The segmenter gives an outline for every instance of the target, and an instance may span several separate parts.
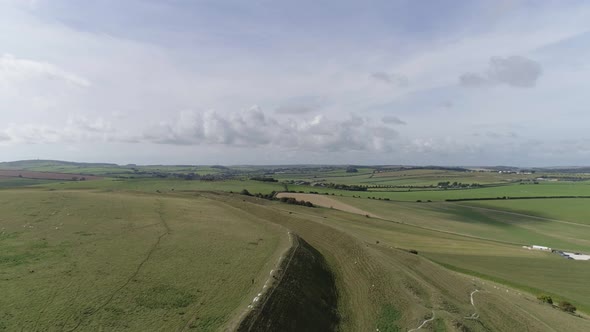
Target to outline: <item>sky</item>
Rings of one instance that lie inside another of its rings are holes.
[[[33,159],[150,164],[350,164],[569,166],[590,164],[590,3],[586,1],[410,1],[374,1],[140,0],[0,0],[0,161]]]

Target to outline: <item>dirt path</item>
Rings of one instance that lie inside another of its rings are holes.
[[[436,312],[432,311],[432,317],[423,321],[420,326],[414,329],[409,330],[408,332],[411,332],[416,331],[421,329],[428,323],[434,320],[435,318],[435,313]]]
[[[351,213],[362,215],[367,215],[371,217],[383,219],[382,217],[347,204],[325,195],[310,194],[298,193],[287,193],[285,192],[277,194],[277,198],[286,197],[291,197],[300,200],[308,201],[318,206],[335,209]]]
[[[472,319],[474,320],[479,319],[479,314],[477,313],[477,309],[474,303],[474,294],[478,292],[481,292],[477,289],[472,292],[471,291],[470,298],[471,304],[473,307],[475,311],[471,316],[465,317],[463,318],[468,319]]]

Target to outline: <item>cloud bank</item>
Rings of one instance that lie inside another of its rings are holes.
[[[399,140],[398,132],[392,128],[390,124],[403,124],[401,120],[390,116],[381,121],[375,121],[368,118],[351,115],[336,120],[322,115],[300,119],[279,119],[265,113],[259,107],[255,106],[247,110],[223,114],[213,110],[203,112],[193,111],[182,111],[171,121],[166,121],[151,125],[137,133],[127,133],[101,118],[91,119],[78,116],[69,118],[63,129],[41,124],[11,125],[0,131],[0,141],[11,143],[42,144],[53,143],[83,143],[106,142],[143,143],[163,145],[191,146],[212,145],[245,148],[272,147],[280,150],[329,152],[348,151],[372,151],[377,152],[392,151]]]
[[[204,112],[187,111],[181,112],[176,121],[161,123],[151,128],[142,135],[141,139],[148,142],[159,144],[182,145],[198,145],[205,144],[224,145],[240,147],[252,147],[271,146],[286,150],[329,151],[391,151],[399,134],[384,122],[373,121],[367,118],[350,115],[342,119],[334,120],[321,115],[305,119],[295,119],[279,120],[265,113],[257,106],[244,111],[224,114],[211,110]]]

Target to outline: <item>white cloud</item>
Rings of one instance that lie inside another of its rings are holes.
[[[41,0],[36,11],[26,4],[14,6],[19,0],[3,2],[0,14],[0,52],[9,52],[15,55],[0,55],[0,142],[8,148],[1,151],[4,158],[13,159],[32,149],[57,156],[72,142],[103,144],[103,156],[120,156],[130,162],[144,146],[155,153],[144,154],[145,160],[171,163],[191,155],[188,151],[204,151],[219,163],[251,155],[252,160],[279,161],[288,153],[265,154],[269,150],[292,153],[293,161],[306,162],[319,159],[305,157],[315,153],[328,160],[353,161],[362,152],[375,163],[429,160],[434,164],[476,157],[475,162],[495,162],[499,157],[517,162],[533,156],[503,150],[507,144],[527,138],[583,137],[589,118],[584,97],[588,87],[588,38],[590,5],[517,6],[492,20],[462,21],[458,30],[447,24],[435,36],[417,31],[400,32],[401,26],[372,26],[375,30],[354,40],[332,24],[350,26],[350,22],[322,21],[318,28],[330,33],[302,37],[281,21],[248,20],[244,36],[226,27],[226,12],[215,12],[220,20],[203,21],[191,19],[189,24],[153,20],[137,21],[131,27],[125,14],[118,15],[102,4],[100,13],[66,3],[56,6]],[[512,140],[509,128],[481,129],[478,137],[471,136],[474,124],[499,120],[532,124]],[[533,89],[464,89],[457,85],[457,75],[463,73],[464,86],[537,87]],[[170,21],[184,8],[174,3],[164,14]],[[95,152],[82,149],[76,158],[97,158]],[[260,104],[268,113],[257,108],[236,112],[244,105]],[[211,109],[215,111],[173,113],[169,110],[188,110]],[[120,142],[132,143],[126,153],[120,153]],[[495,53],[523,55],[489,59]],[[146,4],[136,3],[127,5],[145,11]],[[46,149],[28,143],[51,143]],[[576,146],[563,144],[574,156]],[[566,113],[574,116],[555,116],[555,110]],[[165,18],[158,13],[150,11],[150,17]],[[371,152],[396,150],[395,154]],[[241,28],[240,22],[229,22]]]
[[[320,115],[307,120],[291,119],[282,122],[266,114],[257,107],[247,110],[223,115],[215,111],[207,111],[203,113],[191,111],[181,112],[177,120],[173,122],[161,123],[143,134],[143,139],[149,142],[161,144],[186,145],[214,144],[232,146],[247,146],[251,147],[272,146],[287,150],[328,151],[350,151],[359,150],[376,151],[391,150],[398,136],[397,132],[392,129],[373,122],[365,118],[353,116],[338,120],[332,120]]]
[[[10,124],[5,128],[0,128],[0,141],[4,140],[11,144],[46,144],[51,143],[87,143],[110,140],[118,141],[120,139],[118,134],[110,123],[100,118],[92,120],[81,116],[73,116],[68,118],[64,126],[53,126],[38,123]]]
[[[0,57],[0,83],[11,84],[19,84],[24,81],[41,79],[51,81],[57,80],[81,87],[86,87],[90,86],[90,82],[86,79],[77,75],[64,70],[52,64],[45,62],[26,59],[18,58],[10,54],[5,54]]]

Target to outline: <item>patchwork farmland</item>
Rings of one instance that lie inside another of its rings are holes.
[[[404,331],[409,330],[462,331],[590,331],[590,293],[585,284],[590,277],[590,262],[569,260],[552,253],[522,248],[533,244],[567,252],[590,253],[587,198],[564,198],[590,194],[586,181],[569,181],[558,174],[537,172],[534,177],[551,176],[560,181],[534,184],[530,175],[473,172],[468,170],[360,168],[354,173],[344,166],[232,167],[190,166],[175,167],[135,166],[131,174],[126,166],[103,166],[112,174],[80,181],[63,178],[25,178],[27,169],[44,167],[43,174],[64,174],[63,167],[77,167],[77,176],[96,171],[97,165],[46,163],[35,161],[19,163],[20,170],[5,166],[3,171],[24,176],[3,176],[0,188],[0,293],[0,329],[36,331],[82,331],[86,330],[287,331]],[[423,186],[441,182],[480,182],[481,187],[445,188],[377,188],[373,179],[406,177]],[[446,199],[490,197],[487,201],[450,201]],[[508,197],[525,196],[548,198],[514,199]],[[363,183],[370,188],[349,187]],[[183,178],[193,173],[200,175],[191,179]]]

